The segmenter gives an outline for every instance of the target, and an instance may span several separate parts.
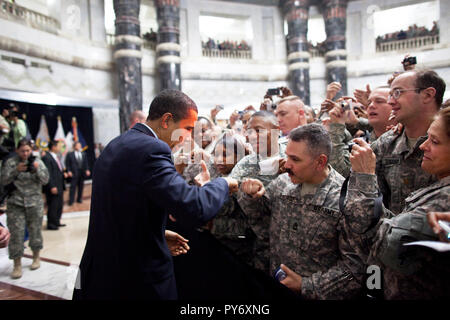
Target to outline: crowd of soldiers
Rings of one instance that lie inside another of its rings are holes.
[[[425,247],[403,245],[417,240],[448,241],[444,230],[437,224],[437,220],[450,220],[450,110],[448,101],[444,103],[445,82],[435,71],[410,69],[394,75],[383,86],[355,90],[353,97],[345,96],[336,98],[342,87],[338,82],[330,83],[320,110],[307,106],[286,87],[279,88],[278,96],[266,95],[259,111],[250,105],[242,112],[234,112],[226,129],[215,125],[215,117],[220,109],[214,108],[209,116],[200,116],[191,136],[174,153],[175,168],[189,183],[202,185],[197,174],[209,172],[211,178],[228,176],[239,181],[241,190],[230,198],[213,221],[203,227],[233,251],[243,262],[272,276],[304,299],[425,299],[448,297],[450,290],[450,255]],[[369,270],[375,270],[372,279]]]

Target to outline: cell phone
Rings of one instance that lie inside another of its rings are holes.
[[[417,64],[417,60],[416,57],[408,57],[404,59],[402,63],[404,66],[408,66]]]
[[[341,108],[345,111],[346,111],[352,108],[353,110],[353,104],[351,100],[349,101],[342,101],[341,104]]]
[[[268,89],[266,94],[270,96],[275,96],[280,94],[280,89],[278,88],[270,88],[272,89]]]
[[[287,276],[285,272],[282,270],[280,266],[275,270],[273,277],[274,276],[275,279],[280,282],[284,280]]]
[[[218,111],[225,109],[224,108],[224,106],[222,105],[216,105],[215,109]]]
[[[446,232],[447,236],[447,239],[450,239],[450,223],[445,221],[439,220],[438,223],[442,229]]]

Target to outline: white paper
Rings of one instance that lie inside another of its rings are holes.
[[[261,161],[259,162],[260,170],[260,174],[263,175],[273,175],[277,173],[279,169],[279,157],[275,157],[274,159],[273,157]]]
[[[428,247],[440,252],[445,252],[450,251],[450,243],[448,243],[437,241],[416,241],[410,243],[404,244],[405,246],[416,245]]]

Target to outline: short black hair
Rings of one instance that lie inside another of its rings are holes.
[[[311,123],[296,128],[291,131],[289,135],[289,139],[295,142],[299,142],[304,141],[306,144],[310,154],[313,158],[317,158],[319,155],[323,154],[327,156],[327,162],[329,159],[331,154],[332,148],[332,144],[330,136],[328,132],[322,125],[315,123]]]
[[[49,150],[50,150],[60,142],[55,140],[50,140],[48,144],[48,146]]]
[[[23,146],[27,145],[31,148],[33,148],[33,141],[29,139],[25,138],[23,138],[18,142],[17,149],[18,149]]]
[[[426,89],[427,88],[432,87],[436,90],[435,99],[438,108],[440,108],[442,104],[446,86],[445,82],[435,71],[431,70],[414,70],[416,77],[416,88]]]
[[[189,113],[189,110],[193,110],[198,113],[197,107],[194,101],[181,91],[172,89],[167,89],[160,92],[153,100],[150,106],[148,115],[147,120],[155,120],[160,118],[166,113],[171,113],[175,122],[177,122],[188,117]]]
[[[236,138],[233,136],[228,135],[224,135],[217,143],[215,146],[214,150],[214,152],[218,145],[222,145],[226,150],[228,150],[232,149],[236,157],[237,161],[238,161],[248,154],[247,153],[245,147],[242,142],[241,142]]]

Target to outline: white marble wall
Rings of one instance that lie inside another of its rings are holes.
[[[208,0],[182,0],[180,15],[180,38],[182,62],[181,69],[182,89],[196,101],[202,112],[218,104],[223,104],[228,108],[242,108],[250,104],[258,106],[267,88],[286,85],[288,75],[285,40],[281,10],[277,7]],[[53,2],[48,8],[48,14],[64,23],[61,34],[55,35],[38,30],[10,21],[0,19],[1,38],[11,39],[29,46],[28,55],[1,49],[0,54],[26,59],[28,64],[32,61],[50,64],[52,71],[30,67],[26,67],[0,59],[0,89],[17,90],[39,93],[53,93],[59,96],[75,98],[81,101],[108,101],[108,107],[94,105],[94,136],[97,142],[105,144],[119,133],[118,107],[110,101],[117,101],[117,74],[113,67],[112,49],[104,43],[104,9],[102,0],[66,0]],[[383,84],[392,72],[400,70],[400,64],[405,52],[376,53],[371,17],[375,8],[383,9],[421,2],[417,0],[359,0],[349,2],[347,22],[348,78],[349,94],[356,88],[363,88],[366,83],[375,85]],[[201,14],[246,18],[251,21],[254,38],[252,42],[253,60],[211,59],[202,56],[199,29],[199,18]],[[441,17],[440,22],[441,44],[434,50],[414,52],[418,59],[419,66],[436,69],[449,85],[450,79],[450,30],[449,26],[450,2],[441,0],[439,4]],[[155,93],[155,52],[144,49],[142,63],[143,109],[146,113]],[[310,63],[310,76],[311,104],[316,107],[321,103],[326,87],[324,58],[311,58]],[[55,62],[50,59],[33,57],[35,48],[40,48],[49,57],[56,52],[59,57],[72,57],[67,63]],[[67,24],[74,21],[70,8],[80,7],[81,28],[70,29]],[[145,0],[147,6],[153,3],[149,0]]]

